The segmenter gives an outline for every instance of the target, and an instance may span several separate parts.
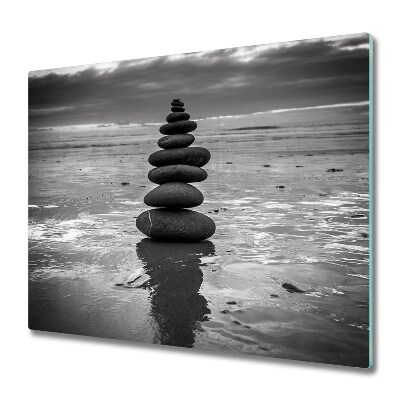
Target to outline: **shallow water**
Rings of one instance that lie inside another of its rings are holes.
[[[30,134],[29,171],[29,325],[34,329],[80,334],[222,351],[237,351],[248,354],[368,367],[369,309],[369,232],[368,131],[364,125],[326,126],[290,127],[273,131],[209,132],[198,128],[195,145],[208,147],[213,157],[205,168],[210,175],[206,181],[195,185],[204,193],[205,201],[197,210],[213,217],[217,226],[217,233],[208,241],[197,244],[167,244],[145,239],[135,226],[135,218],[147,207],[142,203],[144,195],[154,187],[147,179],[147,156],[157,149],[157,128],[149,128],[132,135],[127,128],[120,132],[79,132],[69,135],[52,133]],[[295,286],[299,291],[288,290],[287,283]],[[343,171],[327,172],[331,167]]]

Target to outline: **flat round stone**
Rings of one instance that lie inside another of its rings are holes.
[[[184,105],[184,103],[182,101],[174,99],[171,103],[171,106],[178,106],[183,107]]]
[[[179,208],[189,208],[198,206],[203,203],[204,198],[203,194],[195,187],[189,184],[180,182],[170,182],[161,185],[149,192],[144,198],[144,203],[149,206],[156,207]]]
[[[184,112],[172,112],[174,113],[170,113],[166,118],[167,123],[171,123],[181,121],[186,121],[190,119],[190,115],[188,113]]]
[[[158,146],[164,149],[178,148],[182,148],[190,146],[195,140],[194,136],[190,134],[177,134],[175,135],[171,135],[165,136],[159,139],[158,142]]]
[[[163,184],[169,182],[182,182],[186,183],[195,182],[199,182],[203,181],[208,177],[207,172],[201,168],[193,166],[187,165],[170,165],[152,169],[148,174],[148,177],[151,182],[158,184]]]
[[[166,135],[181,134],[188,133],[194,131],[197,127],[197,123],[194,121],[189,121],[180,121],[166,124],[161,126],[159,130],[162,134]]]
[[[198,242],[206,239],[212,236],[215,232],[215,224],[213,220],[207,216],[197,212],[189,210],[159,209],[154,209],[143,212],[136,218],[136,227],[144,234],[155,239],[168,241],[189,242]]]
[[[160,167],[168,165],[180,164],[196,166],[201,167],[208,163],[211,157],[210,152],[206,149],[202,147],[189,147],[185,148],[178,148],[174,149],[160,150],[151,154],[148,160],[150,164],[156,167]]]
[[[184,112],[185,110],[185,108],[183,107],[177,106],[173,106],[172,108],[171,106],[171,111],[174,112]]]

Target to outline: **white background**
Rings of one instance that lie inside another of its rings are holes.
[[[283,398],[364,399],[384,397],[395,398],[398,384],[399,336],[399,250],[400,242],[398,210],[399,154],[399,18],[394,1],[275,1],[187,1],[84,1],[10,1],[1,2],[0,18],[1,178],[1,326],[1,391],[4,399],[59,399],[152,398],[162,397],[191,399],[204,398],[279,399]],[[376,283],[376,367],[370,371],[252,357],[224,356],[217,354],[163,348],[114,341],[29,332],[27,325],[27,71],[47,68],[275,42],[359,32],[371,32],[376,38],[377,67],[376,148],[377,167],[376,198]]]

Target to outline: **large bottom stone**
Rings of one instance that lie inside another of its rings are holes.
[[[155,239],[167,241],[190,242],[198,242],[206,239],[212,236],[215,232],[215,224],[212,219],[200,213],[193,211],[187,210],[153,209],[144,212],[139,215],[136,220],[136,225],[139,230],[146,235]]]

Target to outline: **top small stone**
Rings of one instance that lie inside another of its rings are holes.
[[[178,98],[174,98],[176,99],[173,99],[173,101],[180,101],[182,99]]]
[[[175,106],[184,107],[184,103],[182,101],[178,100],[175,100],[175,99],[171,102],[171,106]]]

